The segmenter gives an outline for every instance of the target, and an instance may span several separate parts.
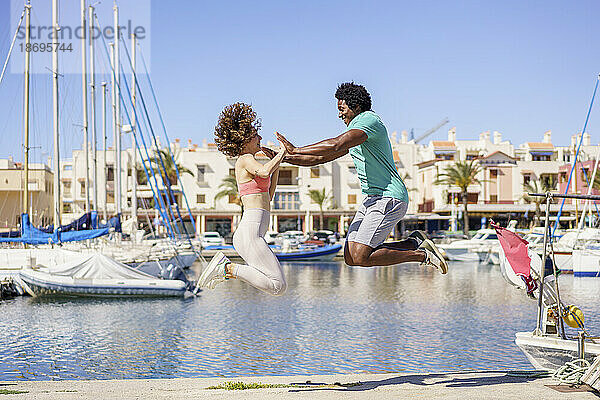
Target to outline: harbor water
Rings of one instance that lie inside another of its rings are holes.
[[[375,268],[351,268],[340,262],[284,263],[289,290],[281,297],[268,296],[237,280],[226,281],[214,290],[204,290],[199,297],[182,299],[38,299],[22,297],[0,302],[0,380],[110,379],[190,377],[231,377],[245,375],[301,375],[364,372],[435,372],[465,370],[531,369],[530,365],[514,343],[514,332],[534,330],[537,302],[504,281],[497,267],[470,263],[450,263],[450,273],[445,276],[414,264]],[[565,276],[560,277],[562,294],[567,304],[576,304],[584,311],[591,334],[600,332],[600,279]]]

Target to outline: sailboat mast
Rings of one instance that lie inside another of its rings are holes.
[[[81,18],[82,36],[81,40],[82,62],[82,88],[83,120],[84,142],[85,168],[85,213],[90,211],[89,180],[89,151],[88,128],[87,88],[87,75],[86,32],[87,27],[86,22],[86,9],[85,0],[81,0]]]
[[[136,95],[136,45],[136,38],[135,34],[131,34],[132,58],[132,105],[134,112],[134,117],[131,122],[132,147],[133,153],[132,157],[133,161],[132,174],[133,179],[132,190],[132,197],[131,204],[134,229],[137,229],[137,157],[135,139],[135,117]]]
[[[106,81],[101,83],[102,89],[102,124],[103,146],[102,171],[104,178],[104,182],[107,178],[106,164],[107,154],[107,140],[106,121],[107,123],[106,106],[107,102],[106,97],[107,85]],[[105,188],[104,193],[103,219],[107,222],[107,208],[108,200],[107,196],[108,190]],[[107,187],[107,185],[104,186]]]
[[[59,142],[59,111],[58,104],[59,100],[58,85],[58,51],[59,41],[58,32],[59,28],[58,23],[58,0],[52,0],[52,41],[53,45],[52,60],[52,67],[53,81],[52,85],[53,91],[53,123],[54,145],[53,170],[54,168],[54,189],[53,187],[54,204],[53,223],[55,228],[59,227],[61,223],[61,207],[60,184],[60,164],[59,157],[60,153]]]
[[[118,203],[118,198],[116,195],[118,191],[118,182],[120,182],[118,165],[120,168],[120,154],[117,150],[118,134],[118,127],[116,115],[116,81],[115,52],[115,43],[110,43],[110,49],[111,65],[113,72],[111,80],[112,88],[111,94],[112,108],[112,117],[113,139],[114,154],[113,175],[113,203],[115,206],[115,213],[118,213],[119,208]]]
[[[29,195],[29,138],[30,116],[30,103],[29,99],[30,93],[30,53],[29,49],[31,48],[30,39],[30,34],[31,28],[30,23],[31,5],[29,0],[28,1],[26,7],[26,20],[25,65],[24,88],[24,110],[23,114],[24,124],[24,179],[23,206],[22,213],[28,213]]]
[[[94,37],[94,7],[90,5],[88,10],[89,26],[90,75],[90,87],[91,123],[92,145],[92,168],[93,192],[93,209],[98,210],[98,181],[99,183],[97,167],[97,146],[96,123],[96,103],[95,66]]]
[[[120,44],[119,43],[120,38],[119,25],[119,17],[118,8],[115,1],[113,9],[114,13],[114,32],[115,36],[114,55],[114,79],[116,80],[116,84],[114,87],[116,91],[114,95],[115,101],[115,105],[116,141],[115,145],[117,155],[116,164],[115,185],[116,183],[115,198],[116,210],[117,214],[121,214],[122,210],[122,203],[121,170],[121,132],[120,109],[120,74],[119,51]]]

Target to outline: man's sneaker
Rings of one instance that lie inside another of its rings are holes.
[[[426,254],[426,260],[421,264],[432,266],[438,269],[442,274],[446,274],[448,271],[448,264],[444,257],[439,251],[431,240],[427,239],[421,244],[420,249],[424,250]]]
[[[406,238],[412,240],[415,244],[417,248],[420,247],[423,242],[428,239],[426,235],[423,231],[417,230],[414,231]]]
[[[226,274],[226,266],[231,262],[223,253],[219,251],[213,257],[207,266],[204,270],[199,278],[196,287],[198,288],[207,287],[212,290],[216,285],[222,282],[227,279]]]

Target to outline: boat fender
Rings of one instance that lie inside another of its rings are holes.
[[[563,317],[564,322],[570,327],[584,329],[584,315],[582,311],[578,307],[574,305],[570,305],[565,308],[565,314]]]

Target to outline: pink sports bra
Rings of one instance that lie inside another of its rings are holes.
[[[254,176],[253,180],[243,183],[239,183],[238,186],[239,195],[241,196],[251,194],[256,194],[270,191],[269,190],[271,181],[270,177],[262,178],[258,176]]]

